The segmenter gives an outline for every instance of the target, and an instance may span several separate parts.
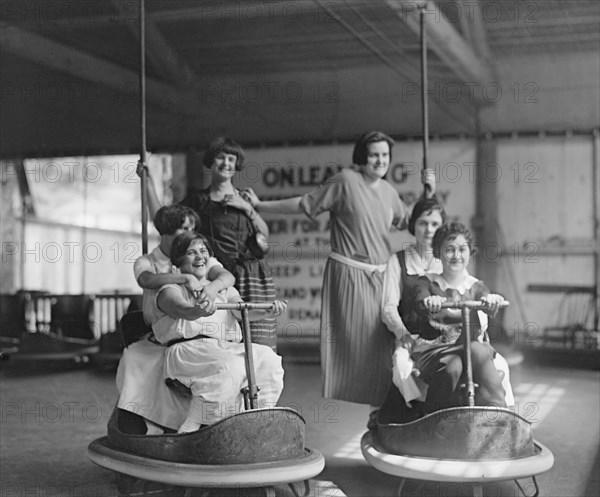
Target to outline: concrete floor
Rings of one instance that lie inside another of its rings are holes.
[[[93,464],[86,456],[87,445],[96,438],[105,435],[107,422],[117,398],[113,372],[62,362],[25,362],[9,360],[2,362],[0,372],[1,421],[0,426],[0,495],[8,497],[91,497],[116,495],[114,474]],[[600,409],[600,372],[591,370],[522,364],[511,368],[518,413],[533,422],[535,438],[551,449],[556,460],[553,469],[537,477],[542,495],[550,497],[597,497],[600,493],[599,475]],[[306,445],[323,453],[326,459],[325,471],[315,479],[323,483],[312,488],[312,494],[320,497],[363,496],[395,496],[400,479],[379,472],[367,464],[361,455],[359,441],[366,428],[368,410],[366,406],[320,398],[320,370],[318,365],[287,361],[286,365],[286,386],[280,403],[297,409],[306,419]],[[404,488],[403,496],[451,497],[470,494],[470,489],[464,485],[408,481]],[[483,495],[491,497],[510,497],[520,495],[512,481],[485,485]]]

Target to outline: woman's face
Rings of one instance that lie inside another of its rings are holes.
[[[418,243],[423,246],[430,247],[435,233],[442,224],[443,222],[441,214],[439,210],[435,209],[428,212],[425,212],[418,217],[414,226],[415,237]]]
[[[375,142],[368,145],[367,162],[365,166],[363,166],[365,175],[372,180],[376,180],[384,177],[388,171],[390,160],[390,151],[389,144],[385,141],[381,141],[379,142]]]
[[[231,179],[234,175],[236,171],[236,167],[237,157],[235,154],[231,154],[224,152],[220,152],[214,159],[211,168],[213,175],[217,175],[223,179]]]
[[[209,258],[209,253],[202,240],[193,240],[182,258],[180,269],[181,273],[191,274],[195,275],[198,279],[202,279],[206,277],[207,270],[206,266]]]
[[[441,248],[440,255],[444,272],[453,273],[460,273],[466,270],[470,260],[471,251],[468,243],[463,234],[460,234],[455,237],[444,241]]]

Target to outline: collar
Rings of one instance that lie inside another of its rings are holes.
[[[421,276],[427,273],[442,273],[442,265],[440,259],[432,258],[426,266],[425,262],[419,254],[417,253],[415,245],[410,245],[405,252],[405,259],[407,274],[412,275],[417,275]]]
[[[457,290],[462,296],[467,291],[471,289],[473,285],[479,281],[478,279],[472,276],[467,272],[463,281],[458,287],[452,287],[452,289]],[[427,273],[426,276],[430,281],[437,283],[440,288],[444,292],[450,288],[451,288],[444,278],[442,278],[441,274]]]

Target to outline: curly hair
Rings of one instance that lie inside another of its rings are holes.
[[[355,144],[352,157],[353,163],[357,165],[363,166],[367,164],[367,160],[370,144],[384,141],[388,143],[390,158],[390,164],[392,157],[392,150],[394,143],[393,139],[384,133],[377,131],[373,131],[364,134],[360,137]]]
[[[216,157],[221,153],[231,154],[236,156],[236,163],[235,167],[237,171],[242,171],[245,156],[242,147],[232,139],[227,137],[217,137],[209,143],[208,147],[203,157],[203,163],[209,170],[211,167]]]
[[[184,255],[193,241],[200,240],[204,244],[208,251],[210,256],[212,256],[212,251],[206,237],[196,232],[187,231],[180,234],[173,240],[170,255],[170,259],[173,265],[180,267]]]
[[[408,230],[410,234],[415,235],[415,225],[417,220],[423,215],[428,215],[434,211],[439,211],[442,219],[442,226],[446,221],[446,213],[444,207],[436,196],[429,198],[423,197],[416,202],[413,208],[410,219],[409,218]]]
[[[175,205],[163,206],[157,211],[153,220],[154,225],[161,236],[166,235],[173,235],[176,231],[182,227],[188,217],[194,224],[196,230],[199,228],[200,222],[199,218],[195,211],[188,207],[182,205],[176,204]]]
[[[472,256],[477,252],[472,234],[468,228],[462,223],[451,222],[451,223],[446,224],[439,228],[434,235],[432,242],[432,248],[434,257],[440,259],[441,257],[441,251],[443,244],[447,241],[455,239],[460,235],[463,235],[467,243]]]

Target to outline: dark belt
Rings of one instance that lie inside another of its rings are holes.
[[[202,338],[214,338],[204,335],[200,334],[190,338],[179,338],[171,340],[170,341],[166,343],[166,347],[170,347],[176,344],[180,343],[194,340]]]

